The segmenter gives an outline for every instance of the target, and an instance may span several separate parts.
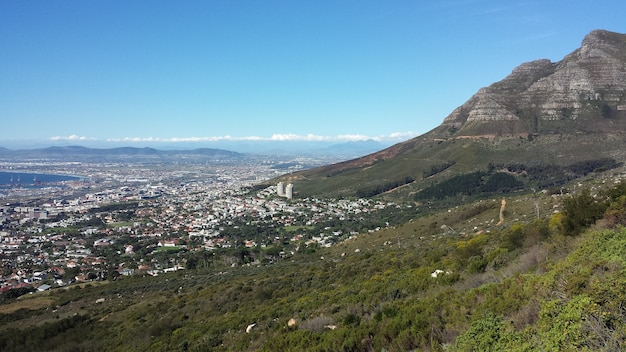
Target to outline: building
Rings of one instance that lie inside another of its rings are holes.
[[[287,185],[285,191],[285,197],[289,199],[292,199],[293,197],[293,183],[292,185],[291,183]]]
[[[285,190],[283,182],[279,182],[277,185],[277,195],[281,197],[287,196],[285,194]]]

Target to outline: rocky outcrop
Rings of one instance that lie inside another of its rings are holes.
[[[596,29],[583,39],[581,47],[556,63],[544,59],[525,63],[514,69],[511,74],[501,81],[481,89],[465,103],[445,118],[439,131],[445,130],[449,137],[465,137],[473,135],[502,135],[514,130],[516,135],[525,134],[560,133],[576,130],[586,132],[604,132],[608,129],[626,129],[626,54],[626,35]],[[502,128],[503,123],[517,121],[514,129]]]

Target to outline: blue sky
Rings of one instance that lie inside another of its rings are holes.
[[[487,0],[389,1],[348,0],[160,1],[22,1],[0,0],[0,147],[52,144],[115,145],[191,144],[201,146],[217,140],[317,140],[342,141],[370,138],[388,142],[399,141],[429,131],[482,87],[502,79],[523,62],[544,58],[557,61],[578,47],[584,36],[594,28],[626,33],[626,1],[491,1]]]

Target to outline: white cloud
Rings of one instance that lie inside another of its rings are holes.
[[[388,135],[383,135],[375,138],[373,139],[384,140],[396,140],[401,141],[410,139],[415,137],[419,135],[418,133],[410,131],[405,131],[407,132],[395,132]]]
[[[275,141],[324,141],[333,140],[333,137],[322,136],[318,135],[310,134],[305,135],[289,134],[273,134],[268,140]]]
[[[50,138],[51,140],[56,141],[94,141],[97,139],[90,137],[81,136],[75,135],[71,135],[67,136],[55,136]]]

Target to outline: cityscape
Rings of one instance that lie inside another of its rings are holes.
[[[117,279],[121,276],[154,275],[206,265],[209,257],[212,266],[264,265],[322,247],[328,247],[364,232],[373,232],[390,225],[388,216],[384,222],[371,214],[401,207],[397,204],[368,199],[298,199],[295,185],[279,183],[263,188],[254,186],[260,182],[301,167],[297,161],[266,160],[262,162],[214,162],[210,164],[160,165],[117,163],[96,164],[68,162],[42,163],[38,162],[2,163],[0,169],[13,175],[49,173],[74,177],[55,182],[30,181],[11,177],[12,183],[0,189],[0,257],[2,268],[0,279],[0,292],[17,289],[46,291],[76,283]]]

